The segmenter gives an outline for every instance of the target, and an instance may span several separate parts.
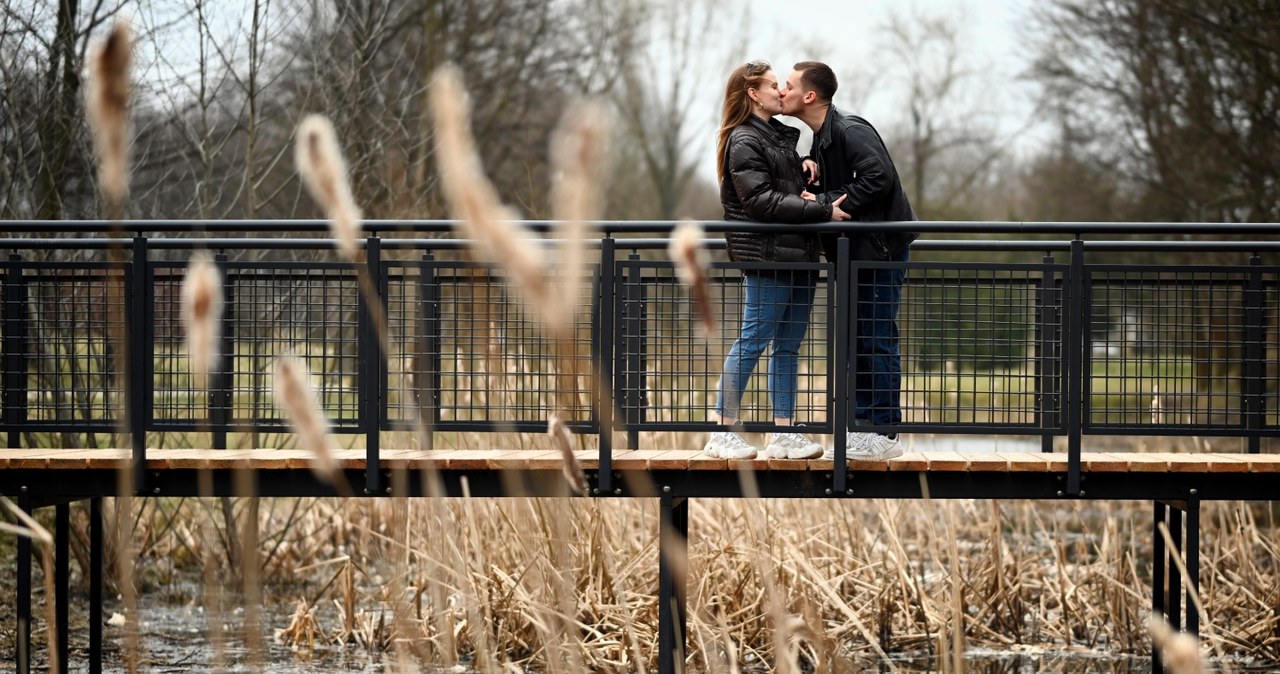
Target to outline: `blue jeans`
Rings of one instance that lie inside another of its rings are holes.
[[[768,384],[775,418],[793,419],[795,413],[799,350],[807,330],[815,291],[815,283],[812,274],[780,272],[778,278],[745,275],[745,306],[740,336],[734,343],[725,361],[720,383],[716,412],[722,417],[738,419],[743,392],[760,357],[772,340],[773,346],[769,367]]]
[[[901,365],[897,320],[906,273],[904,269],[858,269],[856,317],[851,336],[854,341],[851,362],[855,369],[853,400],[855,424],[896,425],[902,422],[900,401]],[[892,262],[907,262],[908,249],[904,249]]]

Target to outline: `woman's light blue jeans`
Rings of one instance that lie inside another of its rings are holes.
[[[815,290],[814,275],[802,272],[792,274],[783,272],[774,277],[748,275],[744,277],[745,292],[744,311],[741,332],[726,358],[720,383],[716,412],[723,418],[738,420],[744,390],[760,357],[771,341],[773,346],[769,364],[768,383],[774,418],[793,419],[795,414],[799,351],[808,327]]]

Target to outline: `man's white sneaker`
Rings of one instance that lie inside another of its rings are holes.
[[[736,460],[754,459],[757,454],[757,450],[738,434],[731,432],[713,432],[703,450],[709,457]]]
[[[846,459],[870,459],[875,460],[893,458],[902,455],[903,451],[900,446],[899,440],[871,432],[847,432],[846,437]],[[834,460],[834,448],[825,448],[822,459],[829,460]]]
[[[822,446],[797,433],[775,433],[765,451],[765,457],[770,458],[807,459],[819,457],[824,451]]]
[[[897,457],[903,454],[899,438],[891,438],[887,436],[874,433],[867,433],[868,438],[857,447],[851,450],[846,454],[850,458],[878,460],[883,460]]]

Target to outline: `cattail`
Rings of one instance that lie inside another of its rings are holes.
[[[711,304],[709,280],[706,271],[709,264],[703,242],[703,231],[695,223],[683,221],[674,230],[669,247],[669,254],[675,265],[677,276],[688,289],[705,336],[712,336],[715,331],[715,323]]]
[[[355,261],[362,216],[352,194],[347,174],[347,168],[333,126],[325,116],[312,114],[303,118],[296,131],[295,148],[295,163],[300,176],[312,197],[323,208],[330,223],[330,230],[341,255],[348,261]]]
[[[182,288],[182,318],[185,330],[191,373],[200,388],[206,387],[209,373],[216,370],[219,356],[219,346],[221,319],[223,310],[223,292],[220,272],[207,253],[200,252],[191,258]]]
[[[110,205],[119,213],[128,191],[128,166],[127,147],[129,132],[128,106],[131,90],[129,75],[132,41],[131,30],[127,21],[117,20],[108,36],[93,49],[88,61],[88,80],[86,90],[86,111],[99,167],[99,180],[101,188]]]
[[[569,292],[558,295],[562,303],[568,302],[568,307],[559,312],[562,317],[571,317],[585,287],[585,245],[589,224],[601,215],[603,191],[598,183],[599,176],[604,175],[610,127],[606,111],[595,103],[582,102],[569,107],[553,137],[551,149],[552,168],[556,179],[553,186],[553,211],[558,222],[557,235],[563,242],[559,250],[558,268],[569,286]]]
[[[532,232],[515,222],[516,215],[503,206],[496,191],[482,170],[471,135],[466,94],[456,67],[445,66],[438,70],[431,86],[431,106],[436,128],[434,136],[442,190],[451,214],[464,237],[469,239],[477,257],[498,267],[515,289],[527,300],[543,323],[554,331],[564,332],[563,317],[556,314],[560,305],[552,301],[552,292],[545,275],[541,252]]]
[[[344,485],[338,464],[332,453],[329,442],[329,422],[317,404],[310,383],[310,375],[305,363],[297,357],[285,356],[277,360],[275,374],[275,388],[276,402],[285,413],[294,431],[298,435],[300,446],[312,452],[311,469],[318,477],[336,487]]]
[[[560,451],[563,459],[562,469],[569,486],[578,494],[587,494],[587,483],[585,474],[573,450],[573,434],[556,413],[549,416],[547,434],[551,437],[553,442]]]
[[[1148,620],[1148,628],[1154,644],[1161,652],[1166,670],[1172,674],[1203,674],[1205,667],[1196,638],[1186,633],[1175,632],[1162,616],[1153,612]]]

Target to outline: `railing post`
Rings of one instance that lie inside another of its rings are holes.
[[[417,407],[415,411],[421,425],[425,430],[424,449],[432,450],[434,437],[433,431],[439,422],[440,400],[441,338],[441,325],[440,286],[436,278],[436,265],[433,253],[427,250],[420,259],[419,286],[419,326],[414,365],[414,384]]]
[[[1265,423],[1265,388],[1267,374],[1265,364],[1266,352],[1261,264],[1261,258],[1255,253],[1249,259],[1250,266],[1244,294],[1244,326],[1242,363],[1240,369],[1243,380],[1241,388],[1241,407],[1244,426],[1247,432],[1248,453],[1259,453],[1261,449],[1261,433]]]
[[[1068,467],[1066,493],[1073,496],[1081,492],[1081,446],[1085,407],[1085,377],[1089,375],[1084,370],[1084,335],[1086,318],[1085,311],[1086,305],[1084,275],[1084,242],[1077,237],[1071,242],[1070,255],[1070,269],[1067,281],[1067,295],[1063,352],[1067,374],[1066,417],[1068,444]]]
[[[1187,600],[1186,631],[1193,635],[1199,635],[1199,612],[1191,598],[1192,594],[1199,592],[1199,526],[1200,522],[1199,499],[1193,496],[1185,502],[1185,524],[1184,561],[1187,572]]]
[[[837,240],[834,278],[828,284],[829,291],[836,294],[835,305],[832,370],[832,421],[834,458],[832,491],[834,495],[843,495],[848,491],[847,476],[846,444],[851,402],[850,383],[854,376],[851,370],[855,349],[853,342],[857,335],[852,325],[856,312],[856,278],[851,278],[852,266],[850,262],[850,239],[842,234]]]
[[[623,295],[621,342],[624,346],[620,360],[623,369],[620,378],[622,388],[621,395],[624,412],[628,445],[629,450],[638,450],[639,425],[645,421],[645,406],[647,402],[644,391],[645,371],[647,364],[644,335],[645,297],[641,269],[636,265],[631,265],[627,269]],[[632,251],[629,256],[629,262],[638,262],[640,258],[638,251]]]
[[[367,297],[365,293],[360,293],[360,320],[358,332],[359,349],[361,420],[366,438],[365,494],[380,494],[382,490],[379,461],[384,361],[374,317],[377,310],[371,303],[381,302],[383,281],[380,257],[380,237],[370,235],[367,239],[366,254],[366,270],[369,286],[373,291],[373,297]]]
[[[688,504],[686,497],[666,494],[660,497],[661,516],[659,538],[660,555],[659,582],[659,674],[676,674],[684,671],[686,623],[686,596],[685,577],[677,575],[676,570],[687,568]]]
[[[131,286],[128,293],[126,324],[124,332],[128,351],[128,365],[125,377],[125,394],[129,402],[128,425],[132,443],[133,485],[136,494],[146,492],[146,447],[148,423],[151,417],[152,384],[153,306],[151,289],[153,285],[148,257],[147,238],[138,235],[133,239],[130,273]]]
[[[616,240],[607,235],[601,240],[601,258],[597,283],[597,300],[595,304],[598,314],[593,322],[596,326],[596,353],[593,362],[597,370],[595,381],[593,401],[599,426],[599,469],[598,490],[600,494],[610,494],[613,489],[612,464],[612,439],[614,428],[614,356],[617,337],[614,325],[614,290],[616,274]]]
[[[1037,348],[1037,356],[1034,362],[1035,372],[1034,380],[1036,388],[1035,397],[1036,410],[1040,417],[1037,424],[1041,431],[1042,452],[1052,452],[1055,433],[1060,424],[1061,386],[1062,323],[1061,298],[1057,290],[1057,278],[1046,268],[1037,291],[1035,334]],[[1048,253],[1041,261],[1046,265],[1053,265],[1056,259]]]
[[[3,295],[3,320],[0,326],[3,355],[3,419],[8,431],[8,448],[21,447],[21,432],[19,428],[25,420],[27,389],[26,360],[26,321],[27,289],[20,254],[12,253],[6,265]]]
[[[234,280],[227,267],[228,260],[226,254],[220,253],[215,256],[215,263],[222,278],[223,298],[223,314],[221,320],[219,355],[215,369],[210,376],[208,397],[211,438],[212,449],[226,449],[228,445],[228,435],[232,420],[232,409],[234,381],[234,357],[235,295]]]

